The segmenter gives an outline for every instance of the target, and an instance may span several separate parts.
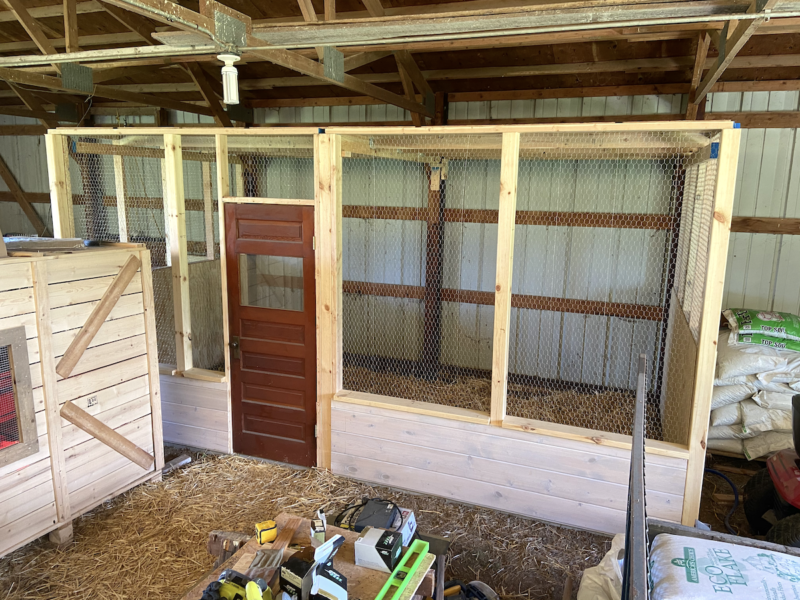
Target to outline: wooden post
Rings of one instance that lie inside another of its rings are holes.
[[[341,137],[334,134],[315,134],[315,165],[317,221],[316,269],[317,363],[317,467],[331,469],[331,405],[334,395],[342,389],[342,249],[341,245],[342,193]]]
[[[153,444],[156,471],[160,472],[164,465],[163,429],[162,424],[160,390],[156,321],[155,316],[155,303],[153,287],[150,252],[143,248],[139,253],[139,259],[141,263],[140,277],[141,275],[145,326],[145,335],[148,352],[148,367],[151,408]]]
[[[439,166],[425,165],[426,178],[428,190],[426,240],[425,287],[424,306],[424,336],[421,365],[424,377],[433,379],[438,376],[441,348],[442,290],[445,227],[444,219],[446,200],[446,181],[440,176],[443,166],[441,162]]]
[[[48,133],[45,137],[45,142],[47,154],[48,172],[51,200],[53,227],[53,233],[55,238],[70,238],[75,237],[75,232],[72,202],[72,196],[68,165],[69,156],[66,145],[68,139],[63,135]]]
[[[727,260],[727,252],[737,171],[741,129],[722,130],[718,156],[718,166],[713,209],[708,246],[709,251],[705,284],[703,312],[700,326],[691,420],[689,435],[689,452],[682,515],[682,524],[692,527],[699,514],[713,381],[715,372],[719,323]]]
[[[205,230],[206,248],[206,256],[208,260],[215,260],[213,216],[213,187],[211,170],[211,166],[209,162],[201,162],[203,189]]]
[[[169,254],[171,258],[176,349],[176,367],[179,372],[187,371],[193,367],[192,351],[188,261],[186,238],[184,185],[183,174],[181,136],[167,133],[164,137],[166,186],[164,190],[164,197],[169,229]]]
[[[514,241],[520,138],[520,133],[503,133],[502,143],[498,229],[493,346],[490,424],[501,427],[506,414],[509,343]]]
[[[226,243],[224,217],[224,197],[230,195],[230,185],[228,155],[228,135],[218,133],[215,137],[217,160],[218,204],[219,226],[221,283],[224,355],[227,397],[228,447],[228,452],[232,454],[233,427],[232,422],[231,371],[229,345],[229,313],[227,288]]]
[[[165,238],[165,266],[171,266],[172,264],[170,250],[171,245],[170,240],[170,227],[169,212],[167,206],[167,184],[166,163],[165,159],[161,159],[161,170],[162,192],[164,226]]]
[[[45,405],[45,416],[47,427],[48,443],[55,501],[57,525],[67,525],[72,518],[67,482],[65,455],[62,445],[62,425],[59,408],[55,367],[55,358],[53,350],[47,275],[47,260],[32,261],[34,294],[39,342],[40,364]]]
[[[117,207],[119,239],[120,243],[126,243],[129,241],[128,232],[126,202],[126,194],[125,190],[126,186],[124,169],[123,156],[115,154],[113,158]],[[120,140],[113,140],[113,145],[120,145]]]

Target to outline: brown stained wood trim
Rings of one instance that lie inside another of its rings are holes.
[[[516,225],[527,225],[629,229],[665,230],[673,227],[673,220],[670,215],[654,214],[630,214],[578,212],[522,211],[516,211]],[[381,206],[377,207],[345,205],[343,209],[343,218],[376,219],[417,221],[428,220],[428,210],[424,208]],[[498,223],[498,211],[489,209],[452,209],[444,208],[443,213],[445,222],[464,223]]]
[[[746,217],[737,217],[732,217],[731,232],[758,233],[780,235],[800,235],[800,219],[782,218]]]
[[[0,156],[0,177],[9,189],[12,197],[19,205],[26,216],[33,226],[37,234],[41,236],[50,236],[50,231],[34,208],[4,160]]]
[[[517,308],[627,318],[656,321],[663,320],[663,309],[659,306],[643,305],[563,298],[513,294],[511,304],[512,308]],[[343,281],[343,293],[421,300],[425,299],[425,287],[417,286],[350,281]],[[447,302],[493,306],[495,301],[493,292],[443,288],[441,300]]]

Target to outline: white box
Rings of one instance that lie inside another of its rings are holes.
[[[399,560],[402,553],[402,538],[400,533],[377,528],[367,527],[361,533],[354,544],[355,560],[356,565],[387,573],[392,573]]]
[[[401,525],[397,528],[397,532],[401,534],[403,546],[408,547],[412,541],[417,528],[416,518],[413,511],[409,509],[400,508],[402,519]]]

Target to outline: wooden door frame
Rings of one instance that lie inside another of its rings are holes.
[[[341,139],[339,135],[314,133],[314,182],[315,196],[314,200],[304,199],[251,198],[231,196],[228,157],[228,134],[215,134],[216,143],[220,244],[223,331],[228,417],[228,452],[233,453],[232,389],[229,347],[230,337],[225,228],[225,203],[243,203],[273,205],[314,206],[316,303],[316,323],[317,467],[331,469],[331,404],[334,396],[342,390],[342,324],[341,197]]]

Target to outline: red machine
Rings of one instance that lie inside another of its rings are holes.
[[[800,458],[795,450],[788,449],[778,452],[767,460],[767,468],[760,471],[750,479],[744,488],[744,506],[746,517],[754,534],[766,536],[768,541],[787,546],[800,547]],[[792,419],[794,447],[800,449],[800,394],[792,397]]]

